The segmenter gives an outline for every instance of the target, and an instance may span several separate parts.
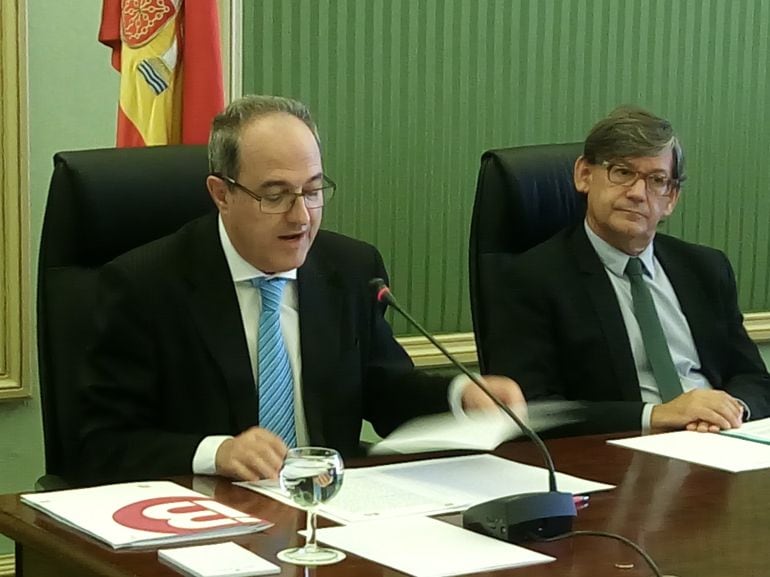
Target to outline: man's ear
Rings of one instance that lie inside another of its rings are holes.
[[[227,212],[229,202],[228,191],[228,187],[226,182],[220,178],[212,175],[209,175],[206,180],[206,185],[209,193],[212,199],[220,213]]]
[[[680,194],[680,187],[678,186],[672,190],[670,194],[667,198],[667,203],[663,210],[663,217],[669,217],[673,212],[678,202]]]
[[[575,186],[577,190],[585,194],[587,194],[589,190],[589,186],[593,175],[591,168],[591,164],[587,161],[583,155],[581,155],[576,159],[573,171],[573,177]]]

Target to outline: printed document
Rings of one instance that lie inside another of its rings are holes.
[[[345,471],[341,490],[331,501],[318,507],[318,513],[341,524],[345,524],[382,518],[416,515],[434,515],[462,511],[473,505],[499,497],[548,490],[547,469],[519,463],[488,454],[482,454],[351,469]],[[557,472],[557,482],[560,491],[582,494],[610,489],[614,486]],[[296,506],[275,482],[258,481],[254,482],[240,482],[236,484],[264,494],[287,504]]]

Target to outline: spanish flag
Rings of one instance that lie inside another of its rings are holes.
[[[112,65],[121,75],[117,130],[117,146],[122,147],[184,143],[189,144],[203,144],[207,141],[212,119],[224,106],[220,37],[216,0],[103,0],[99,41],[112,49]]]

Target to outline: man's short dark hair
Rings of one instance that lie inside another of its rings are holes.
[[[617,108],[593,126],[585,141],[583,155],[588,162],[596,165],[606,161],[610,162],[628,158],[656,156],[671,150],[673,157],[673,178],[680,184],[686,179],[684,154],[680,143],[670,122],[640,107],[627,105]]]
[[[299,101],[279,96],[259,95],[249,95],[238,99],[229,104],[226,109],[214,118],[208,144],[208,150],[209,172],[237,179],[240,169],[240,137],[243,128],[252,121],[258,118],[277,113],[285,113],[296,117],[306,124],[320,144],[317,128],[307,107]]]

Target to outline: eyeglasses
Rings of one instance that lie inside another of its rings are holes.
[[[336,183],[325,175],[321,175],[322,181],[321,186],[297,192],[287,187],[283,190],[260,195],[229,177],[218,173],[211,173],[216,177],[241,190],[259,202],[261,211],[268,214],[281,214],[289,212],[293,207],[298,197],[302,197],[305,207],[309,209],[315,209],[323,207],[325,203],[331,200],[336,190]]]
[[[601,163],[607,170],[607,176],[609,181],[614,184],[630,187],[634,185],[639,179],[644,179],[646,186],[646,190],[653,195],[661,197],[668,196],[679,180],[671,178],[663,172],[642,173],[622,164],[616,164],[605,161]]]

